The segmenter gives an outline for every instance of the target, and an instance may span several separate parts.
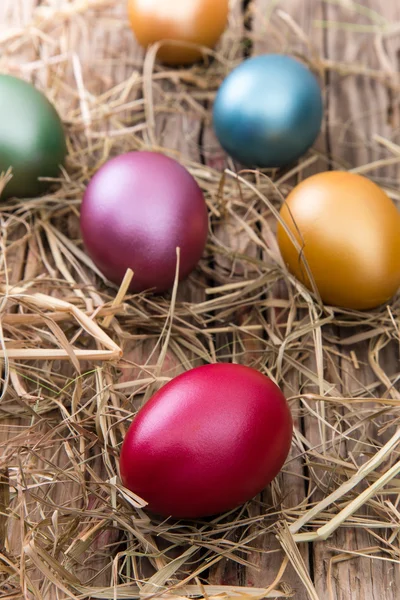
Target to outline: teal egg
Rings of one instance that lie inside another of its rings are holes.
[[[288,56],[276,54],[269,54],[251,58],[243,62],[225,78],[216,96],[213,112],[213,125],[218,140],[227,153],[245,166],[265,168],[280,167],[287,165],[299,158],[312,146],[320,131],[323,114],[323,104],[320,86],[311,71],[297,60]]]
[[[0,173],[7,171],[11,166],[13,176],[2,193],[2,197],[28,197],[37,196],[48,188],[48,182],[40,181],[41,178],[53,178],[59,175],[60,167],[64,162],[67,151],[65,136],[61,120],[55,108],[45,96],[30,83],[10,75],[0,74]]]

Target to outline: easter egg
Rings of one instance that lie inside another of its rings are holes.
[[[314,75],[300,62],[288,56],[273,54],[254,57],[244,61],[227,76],[218,90],[213,109],[213,123],[216,136],[226,152],[245,166],[265,168],[288,165],[303,155],[314,142],[319,133],[323,114],[323,106],[320,88]]]
[[[172,65],[189,64],[201,58],[201,51],[191,45],[205,46],[213,49],[226,27],[229,10],[229,0],[174,0],[170,2],[163,0],[128,0],[128,10],[131,27],[140,45],[147,47],[152,44],[164,40],[171,40],[180,42],[180,44],[163,44],[156,55],[162,62]]]
[[[0,173],[7,171],[11,166],[13,176],[3,191],[2,196],[32,197],[38,195],[48,187],[48,182],[40,181],[39,178],[53,178],[59,175],[60,166],[64,163],[67,150],[65,137],[61,120],[55,108],[44,95],[31,84],[18,78],[0,73]]]
[[[182,280],[192,271],[203,254],[208,232],[208,213],[202,192],[196,181],[182,165],[167,156],[154,152],[138,151],[120,155],[108,161],[98,170],[89,183],[82,201],[80,222],[83,241],[87,252],[102,273],[112,282],[120,284],[128,268],[133,269],[134,275],[130,287],[131,291],[139,292],[150,289],[160,292],[170,288],[174,283],[177,261],[176,247],[180,247],[180,265],[179,276]]]
[[[220,363],[206,365],[189,370],[169,382],[156,393],[136,415],[124,439],[120,456],[120,473],[124,485],[146,501],[150,511],[166,516],[195,518],[216,514],[235,508],[253,497],[275,478],[282,467],[290,449],[292,433],[292,418],[286,399],[276,384],[258,371],[242,365]]]
[[[304,180],[288,196],[280,211],[281,219],[299,244],[301,252],[296,248],[282,224],[278,224],[278,241],[282,256],[291,273],[307,286],[311,287],[300,253],[305,257],[322,300],[327,304],[361,310],[376,307],[390,299],[400,285],[400,214],[391,200],[379,186],[362,176],[347,172],[331,171],[317,174]]]

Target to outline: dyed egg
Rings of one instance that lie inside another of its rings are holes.
[[[165,516],[196,518],[211,515],[232,509],[252,498],[271,482],[282,467],[290,449],[292,433],[292,418],[287,402],[281,391],[270,379],[254,369],[236,364],[211,364],[189,370],[169,382],[150,399],[135,417],[123,442],[120,458],[120,473],[124,485],[148,502],[149,510]]]
[[[159,293],[173,286],[177,261],[176,247],[180,247],[180,279],[184,278],[192,271],[203,254],[208,232],[208,217],[206,205],[201,189],[187,170],[173,159],[158,153],[144,151],[127,153],[112,159],[102,166],[90,181],[83,198],[81,209],[81,230],[85,247],[89,255],[100,270],[111,281],[120,285],[128,267],[135,272],[129,289],[136,292],[153,289]]]
[[[305,153],[314,142],[320,131],[323,113],[321,90],[314,76],[302,63],[288,56],[272,54],[254,57],[243,62],[229,74],[223,82],[216,96],[213,113],[213,122],[216,135],[220,143],[227,153],[246,166],[266,168],[283,166],[293,162]]]
[[[347,172],[332,171],[318,174],[305,180],[292,190],[280,212],[281,218],[300,245],[322,299],[327,304],[360,310],[372,308],[388,301],[400,286],[400,214],[393,203],[383,190],[365,177]],[[278,224],[278,241],[282,256],[290,271],[309,288],[311,287],[302,259],[283,227]]]
[[[189,46],[194,44],[211,48],[215,46],[226,26],[229,12],[229,0],[174,0],[170,2],[163,0],[128,0],[128,11],[132,29],[140,45],[147,47],[152,44],[164,40],[174,40],[182,43],[178,45],[172,44],[164,44],[160,47],[157,56],[162,62],[173,65],[191,63],[201,58],[201,52],[197,49]]]
[[[12,167],[13,176],[1,195],[8,197],[14,196],[23,197],[30,197],[38,195],[48,187],[48,182],[39,181],[39,178],[51,178],[59,176],[59,168],[64,162],[67,151],[65,137],[61,120],[54,107],[42,93],[29,83],[15,77],[2,74],[0,78],[0,173]]]

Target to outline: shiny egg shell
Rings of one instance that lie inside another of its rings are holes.
[[[56,178],[60,172],[60,166],[64,163],[67,151],[65,136],[61,120],[55,108],[45,96],[30,83],[10,75],[0,74],[0,173],[12,168],[12,178],[6,186],[2,193],[2,197],[30,197],[37,196],[48,188],[49,182],[39,180],[43,178]]]
[[[218,41],[226,26],[229,12],[229,0],[173,0],[169,2],[162,0],[128,0],[128,10],[131,27],[140,45],[146,48],[153,43],[165,40],[174,40],[181,44],[162,44],[157,54],[157,58],[163,62],[170,65],[189,64],[201,58],[201,52],[197,49],[190,46],[192,44],[213,48]]]
[[[249,500],[269,484],[282,468],[291,446],[292,422],[290,410],[282,392],[269,378],[254,369],[236,364],[211,364],[192,369],[176,377],[159,390],[136,415],[124,439],[120,456],[120,471],[123,484],[146,501],[150,511],[167,516],[196,518],[214,514],[232,509]]]
[[[320,86],[311,71],[297,60],[286,55],[270,54],[254,57],[244,61],[227,76],[220,87],[215,100],[213,112],[213,122],[216,135],[220,143],[227,153],[244,165],[250,167],[279,167],[290,164],[304,154],[314,142],[320,130],[323,113],[323,107]]]
[[[296,248],[282,225],[278,225],[278,241],[282,256],[292,274],[310,288],[312,288],[300,254],[304,255],[322,299],[327,304],[356,309],[370,309],[388,301],[400,286],[400,214],[391,200],[380,187],[365,177],[348,172],[331,171],[320,173],[308,178],[294,188],[287,198],[280,211],[281,218],[300,246],[301,252]]]
[[[192,271],[203,254],[208,234],[208,215],[203,193],[192,175],[176,161],[160,153],[140,151],[123,154],[112,159],[101,167],[89,182],[82,201],[80,222],[83,241],[87,252],[101,272],[112,282],[120,284],[128,268],[135,272],[129,289],[139,292],[149,289],[160,292],[170,288],[174,283],[177,261],[176,247],[180,247],[180,279],[184,278]]]

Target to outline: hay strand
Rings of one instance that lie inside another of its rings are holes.
[[[320,142],[296,164],[285,170],[242,170],[223,154],[211,130],[211,107],[217,88],[228,71],[252,51],[288,52],[298,57],[320,75],[329,110],[334,105],[331,81],[337,81],[343,94],[352,80],[392,99],[399,90],[396,68],[387,49],[399,26],[356,2],[325,2],[347,15],[348,22],[329,18],[312,24],[319,30],[363,35],[369,58],[362,63],[324,55],[305,24],[273,1],[265,11],[254,1],[243,14],[241,3],[233,0],[229,27],[217,51],[204,52],[204,61],[187,68],[167,68],[157,62],[157,44],[144,53],[134,44],[123,6],[110,0],[78,0],[41,3],[4,1],[0,3],[0,70],[31,80],[57,105],[68,134],[69,162],[47,194],[39,198],[1,201],[0,312],[1,397],[0,402],[0,582],[3,598],[52,598],[255,600],[301,596],[316,599],[321,588],[335,598],[339,567],[371,561],[376,569],[399,564],[400,427],[400,296],[373,311],[360,312],[324,306],[314,285],[311,292],[287,273],[274,238],[281,204],[294,185],[318,169],[341,168],[364,174],[380,184],[397,204],[400,200],[398,189],[400,152],[395,101],[391,101],[393,128],[388,130],[385,111],[376,111],[379,133],[368,125],[370,114],[326,118]],[[152,393],[184,369],[212,361],[239,362],[253,366],[274,379],[288,396],[295,423],[291,453],[282,472],[263,494],[238,509],[211,519],[179,522],[148,514],[145,500],[121,486],[118,468],[119,446],[133,416]],[[110,156],[138,149],[153,149],[177,158],[195,176],[204,193],[210,216],[209,238],[204,258],[186,282],[178,282],[179,248],[174,290],[161,296],[128,292],[133,274],[129,270],[119,289],[107,282],[85,252],[79,231],[79,204],[89,179]],[[329,565],[310,576],[306,553]],[[340,138],[344,156],[337,156],[323,144]],[[366,160],[353,162],[348,158],[355,147],[366,151]],[[12,173],[1,175],[0,191]],[[312,277],[302,254],[305,271]]]

